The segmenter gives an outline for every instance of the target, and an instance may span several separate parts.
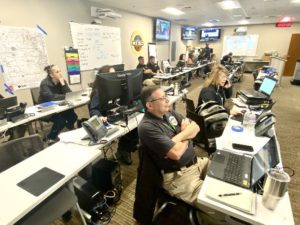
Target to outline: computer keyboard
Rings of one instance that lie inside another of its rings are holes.
[[[235,154],[230,154],[228,158],[228,160],[227,164],[225,168],[224,175],[224,180],[228,182],[236,184],[240,184],[243,178],[243,173],[242,175],[241,171],[243,168],[244,164],[244,160],[245,160],[244,156]]]

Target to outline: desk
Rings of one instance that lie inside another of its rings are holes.
[[[7,124],[0,126],[0,133],[5,131],[11,128],[13,128],[23,124],[30,123],[34,121],[53,114],[62,112],[67,110],[73,108],[79,107],[86,104],[90,101],[89,96],[82,96],[80,100],[75,102],[77,103],[73,105],[68,105],[60,106],[58,105],[56,106],[52,109],[48,111],[42,112],[38,109],[38,105],[27,107],[25,111],[25,114],[33,114],[33,115],[18,121],[14,123],[10,121],[8,122],[7,123]]]
[[[75,144],[59,142],[51,146],[12,167],[7,170],[0,173],[0,197],[1,201],[0,206],[0,225],[8,225],[13,224],[24,216],[58,189],[77,175],[77,173],[89,164],[101,156],[102,152],[98,146],[89,147]],[[25,178],[29,176],[43,167],[47,167],[66,176],[43,193],[37,197],[34,196],[16,185],[18,183]]]
[[[270,62],[269,61],[255,60],[250,60],[252,61],[248,60],[250,61],[244,61],[244,71],[242,72],[251,72],[255,71],[255,70],[267,65],[269,65]]]
[[[274,211],[268,209],[263,206],[262,201],[262,196],[257,194],[256,207],[256,215],[251,215],[235,209],[213,200],[207,197],[205,193],[210,182],[215,182],[217,179],[207,176],[206,176],[202,187],[197,199],[201,209],[201,205],[208,207],[214,210],[219,211],[230,216],[234,217],[252,224],[260,224],[258,225],[266,224],[270,225],[281,224],[293,225],[294,221],[291,206],[289,196],[287,192],[283,199],[279,203],[277,207]],[[230,129],[232,125],[240,124],[240,122],[229,119],[223,134],[220,139],[217,139],[217,145],[218,149],[222,149],[223,145],[219,148],[218,142],[223,143],[227,139],[231,139],[234,137],[230,133]],[[264,137],[258,138],[259,137],[250,138],[251,143],[255,143],[254,152],[258,148],[260,144],[263,145]],[[278,155],[280,156],[280,147],[278,141],[277,142]],[[223,181],[218,181],[220,190],[222,190],[222,185]],[[273,131],[276,136],[275,131],[273,127]],[[234,139],[236,142],[237,138]],[[281,163],[281,157],[280,160]]]

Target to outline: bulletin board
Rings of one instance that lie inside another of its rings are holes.
[[[224,36],[223,47],[223,55],[225,55],[232,51],[233,55],[234,56],[256,56],[257,47],[258,43],[259,35],[236,35],[232,36]]]
[[[11,90],[30,88],[39,86],[41,81],[46,75],[43,68],[48,65],[48,59],[45,40],[45,34],[41,33],[37,28],[28,28],[5,26],[0,26],[0,73],[4,80],[4,85]]]
[[[112,27],[95,24],[82,24],[70,22],[70,26],[73,43],[73,48],[78,49],[80,61],[80,66],[81,70],[92,70],[100,67],[104,65],[113,65],[122,63],[121,40],[120,28],[116,27]]]

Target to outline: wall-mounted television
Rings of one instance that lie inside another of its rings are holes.
[[[200,29],[200,41],[216,41],[220,39],[221,37],[221,29],[219,28],[202,28],[204,29]]]
[[[195,40],[197,36],[196,34],[197,30],[197,27],[189,26],[183,26],[181,29],[181,39],[184,40]]]
[[[170,21],[162,19],[157,19],[159,18],[155,19],[155,33],[154,31],[155,36],[155,40],[158,41],[166,41],[170,40],[170,35],[171,25]]]

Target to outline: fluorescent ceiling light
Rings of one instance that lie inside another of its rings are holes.
[[[202,26],[209,27],[215,26],[213,25],[215,24],[208,22],[207,23],[203,23]]]
[[[232,15],[233,18],[238,18],[242,17],[242,15],[238,14]]]
[[[249,24],[249,21],[247,20],[241,20],[237,22],[242,25]]]
[[[221,21],[218,19],[210,19],[209,22],[212,23],[217,23]]]
[[[291,3],[293,3],[300,4],[300,0],[292,0]]]
[[[280,18],[277,20],[280,22],[291,22],[296,18],[288,16],[285,16]]]
[[[225,1],[218,2],[218,5],[224,10],[229,10],[241,8],[241,7],[238,1],[234,0],[223,0]]]
[[[171,7],[168,7],[162,10],[162,11],[169,14],[174,15],[181,15],[186,14],[184,12],[175,8]]]

